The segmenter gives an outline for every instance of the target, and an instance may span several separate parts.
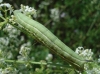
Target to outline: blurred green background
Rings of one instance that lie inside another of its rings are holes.
[[[60,39],[67,45],[74,50],[79,46],[83,46],[85,48],[93,49],[92,50],[97,58],[100,53],[99,51],[100,47],[100,27],[100,0],[42,0],[44,1],[40,0],[5,0],[2,2],[10,3],[13,7],[14,5],[14,9],[18,9],[20,8],[20,4],[27,5],[31,7],[34,7],[37,11],[37,16],[35,20],[36,20],[41,23],[45,26],[51,31]],[[34,40],[30,38],[25,35],[27,41],[27,39],[28,39],[32,41],[34,41]],[[40,46],[39,47],[40,49],[45,49],[44,47]],[[36,45],[40,45],[37,43],[36,41]],[[42,50],[41,50],[41,52],[45,52]],[[34,48],[37,49],[39,48]],[[39,49],[38,51],[40,51]],[[34,42],[33,43],[34,45]]]

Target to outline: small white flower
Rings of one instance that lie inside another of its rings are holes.
[[[2,1],[4,0],[0,0],[0,3],[4,2]]]
[[[80,55],[86,56],[87,54],[87,50],[85,50],[81,52]]]
[[[15,20],[15,16],[13,15],[11,15],[10,19],[9,17],[9,21],[11,24],[15,24],[16,23]]]
[[[59,9],[57,8],[53,8],[55,9],[51,9],[51,13],[50,17],[55,21],[59,21]]]
[[[53,59],[53,55],[52,54],[48,54],[45,59],[48,61],[51,61]]]
[[[10,52],[7,53],[7,58],[10,59],[13,57],[13,54]]]
[[[81,47],[76,48],[76,51],[74,51],[78,54],[80,54],[84,49],[84,48],[80,46]]]
[[[5,45],[6,47],[9,43],[9,39],[7,37],[3,38],[5,37],[0,37],[0,45]]]
[[[63,18],[66,16],[66,13],[64,12],[60,15],[62,19]]]
[[[79,49],[84,49],[84,48],[80,46],[80,47],[77,48]]]
[[[75,53],[79,54],[80,50],[77,48],[75,51]]]

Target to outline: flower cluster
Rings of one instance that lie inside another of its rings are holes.
[[[94,53],[90,50],[92,49],[84,49],[83,47],[79,47],[75,49],[77,50],[75,52],[82,57],[86,59],[84,60],[93,60],[93,56],[92,58],[93,54]]]
[[[24,13],[26,15],[32,15],[36,16],[36,10],[34,8],[27,6],[25,6],[21,4],[21,8],[20,11]]]
[[[53,8],[55,9],[51,9],[51,13],[50,17],[55,21],[59,21],[59,9],[57,8]]]
[[[84,70],[85,74],[100,74],[100,68],[96,62],[88,62],[84,64],[84,66],[85,72]],[[91,49],[84,49],[83,47],[79,47],[75,49],[77,50],[75,51],[78,55],[82,57],[86,60],[93,60],[93,51],[92,53]],[[98,60],[99,62],[99,59]]]
[[[5,4],[0,4],[0,7],[3,7],[4,6],[10,9],[11,8],[12,8],[10,4],[8,3],[3,3]]]
[[[28,43],[23,43],[25,44],[21,45],[19,53],[21,55],[18,56],[18,60],[24,60],[25,61],[26,60],[27,61],[29,57],[28,57],[31,50],[31,43],[30,42],[26,42]]]
[[[94,67],[94,68],[90,70],[86,70],[86,73],[89,74],[100,74],[100,68]]]
[[[15,69],[17,68],[14,68],[8,65],[7,67],[3,69],[4,68],[0,68],[0,74],[17,74],[18,72],[19,71]]]
[[[9,10],[11,15],[12,11],[13,13],[13,9],[12,6],[8,3],[3,3],[1,4],[0,5],[1,10],[3,6],[4,7],[7,7],[7,10],[5,11]]]

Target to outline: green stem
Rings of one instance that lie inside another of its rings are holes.
[[[47,63],[45,62],[39,61],[41,62],[35,62],[31,61],[25,62],[27,61],[15,60],[17,61],[13,60],[5,60],[5,62],[14,63],[14,62],[17,63],[21,63],[21,64],[26,63],[37,64],[41,64],[39,65],[43,64],[41,65],[47,65]]]
[[[0,17],[1,19],[5,20],[5,18],[1,16]]]
[[[0,29],[1,29],[3,25],[7,24],[8,21],[7,18],[4,22],[0,22]]]

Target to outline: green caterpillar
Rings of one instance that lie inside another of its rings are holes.
[[[15,22],[17,23],[23,28],[24,32],[28,33],[29,34],[34,38],[39,41],[50,49],[56,54],[63,58],[63,59],[74,67],[79,70],[83,70],[84,68],[84,63],[86,62],[83,58],[78,55],[72,50],[67,46],[60,40],[52,33],[45,27],[41,24],[30,18],[20,12],[21,11],[15,10],[14,13],[15,18]]]

